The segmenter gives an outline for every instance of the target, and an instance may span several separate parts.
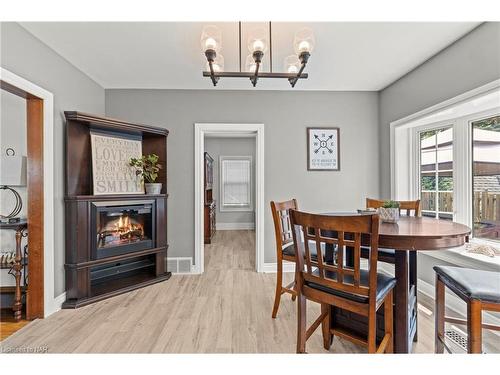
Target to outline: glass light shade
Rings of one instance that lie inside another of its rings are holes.
[[[212,65],[214,72],[223,72],[224,70],[224,57],[219,52],[216,57]],[[206,70],[209,71],[210,71],[210,67],[208,61],[206,65]]]
[[[209,25],[204,27],[202,31],[201,38],[201,47],[203,52],[210,49],[214,50],[218,52],[222,49],[222,34],[219,28],[213,25]]]
[[[315,44],[315,40],[313,31],[309,28],[302,28],[296,32],[294,39],[294,43],[293,43],[295,54],[299,55],[303,52],[307,52],[311,53],[313,51]]]
[[[285,73],[289,73],[294,74],[298,73],[301,65],[297,55],[290,55],[284,59],[284,69]]]
[[[268,36],[266,30],[262,28],[258,28],[251,31],[249,35],[248,42],[248,48],[251,53],[258,51],[267,52],[268,46]]]
[[[251,54],[246,57],[245,67],[245,71],[254,73],[257,65],[254,60],[253,56]],[[264,65],[262,60],[261,64],[260,62],[259,71],[262,71]]]

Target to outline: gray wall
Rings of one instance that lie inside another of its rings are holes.
[[[272,219],[268,204],[270,200],[284,200],[296,197],[303,210],[318,212],[336,210],[351,210],[364,206],[365,196],[379,196],[378,95],[372,92],[236,91],[208,90],[204,91],[163,90],[106,90],[106,115],[168,128],[170,132],[168,145],[169,235],[169,256],[194,256],[194,123],[265,123],[265,262],[275,262],[275,249]],[[340,126],[341,172],[308,172],[306,162],[306,126]]]
[[[0,26],[1,30],[0,66],[18,75],[51,92],[54,96],[54,169],[55,173],[54,186],[55,256],[55,296],[64,292],[64,207],[63,203],[64,193],[63,170],[64,157],[63,153],[64,147],[64,110],[76,110],[98,114],[104,114],[104,89],[16,23],[6,23],[2,22]]]
[[[220,212],[221,206],[219,193],[220,179],[219,156],[252,156],[252,172],[251,170],[252,192],[251,190],[253,208],[255,204],[255,147],[256,145],[255,138],[225,138],[205,137],[205,151],[209,153],[214,160],[214,178],[213,197],[216,201],[217,212],[216,213],[216,223],[254,223],[255,218],[254,214],[254,210],[250,211],[238,211],[230,212],[226,211]]]
[[[500,22],[489,22],[481,25],[427,61],[380,92],[379,122],[380,126],[380,192],[385,199],[390,197],[390,164],[389,123],[480,86],[500,78]]]

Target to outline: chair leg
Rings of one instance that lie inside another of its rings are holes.
[[[435,353],[444,353],[444,343],[441,341],[444,340],[445,318],[445,288],[444,284],[436,274],[435,289],[435,349]]]
[[[306,297],[301,294],[298,295],[297,312],[297,353],[305,353],[306,341],[307,322],[306,313]]]
[[[384,315],[385,335],[390,335],[390,338],[385,350],[385,353],[394,353],[393,344],[394,340],[393,317],[393,290],[391,290],[385,299],[384,304]]]
[[[473,353],[477,354],[482,352],[482,315],[481,302],[477,300],[470,300],[467,305],[467,320],[468,342],[468,353]]]
[[[281,296],[282,292],[282,274],[283,276],[282,267],[282,260],[278,259],[277,267],[277,271],[276,275],[277,275],[276,287],[274,304],[272,314],[272,319],[276,318],[280,303]]]
[[[418,340],[418,297],[417,286],[418,276],[417,263],[418,265],[417,258],[417,251],[409,251],[410,260],[409,258],[410,270],[410,281],[409,279],[410,287],[414,284],[415,292],[415,307],[417,311],[415,318],[415,334],[412,341],[417,342]]]
[[[292,291],[293,289],[297,294],[297,284],[296,279],[294,279],[294,283],[292,287]],[[292,293],[291,300],[294,301],[296,300],[296,294],[293,294]]]
[[[330,305],[326,304],[321,304],[321,312],[322,314],[326,312],[327,316],[323,319],[322,324],[323,345],[325,350],[329,350],[331,346],[332,340],[332,335],[330,329],[330,313],[331,313],[330,309]]]
[[[375,306],[372,307],[370,306],[368,317],[368,353],[373,354],[374,352],[375,354],[377,349],[376,344],[376,313]]]

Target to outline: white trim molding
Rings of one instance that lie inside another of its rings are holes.
[[[203,213],[204,207],[203,180],[204,176],[204,140],[206,135],[211,137],[219,135],[238,137],[248,137],[252,136],[256,138],[255,175],[255,208],[256,252],[255,264],[257,272],[263,272],[264,258],[264,213],[265,209],[264,196],[264,124],[213,123],[194,123],[195,133],[194,161],[195,165],[195,193],[194,197],[195,201],[194,207],[195,211],[194,215],[195,221],[194,229],[195,243],[194,272],[200,274],[204,272],[204,236],[203,231],[204,225],[204,217]]]
[[[44,317],[47,317],[60,309],[59,298],[63,295],[56,297],[54,295],[54,214],[53,210],[54,198],[54,146],[53,142],[54,114],[54,104],[53,94],[29,81],[1,67],[0,68],[0,79],[43,100],[43,167],[44,183],[43,187],[44,193]]]
[[[230,223],[223,223],[217,222],[216,225],[216,229],[219,230],[254,230],[255,228],[255,223],[253,222]]]

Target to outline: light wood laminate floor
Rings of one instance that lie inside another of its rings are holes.
[[[277,319],[271,318],[275,286],[275,274],[255,273],[254,231],[218,231],[212,244],[205,247],[205,273],[201,275],[175,275],[168,281],[125,294],[75,310],[62,310],[45,319],[36,320],[1,343],[3,352],[13,347],[47,347],[49,352],[106,353],[294,353],[296,340],[296,306],[287,295],[283,296]],[[433,316],[419,311],[419,342],[414,345],[414,353],[433,353]],[[335,337],[330,353],[364,353],[365,349]],[[322,346],[321,330],[319,328],[307,342],[307,352],[312,353],[327,353]],[[319,313],[318,304],[308,302],[308,320],[312,323]],[[293,274],[285,274],[286,283],[292,280]]]

